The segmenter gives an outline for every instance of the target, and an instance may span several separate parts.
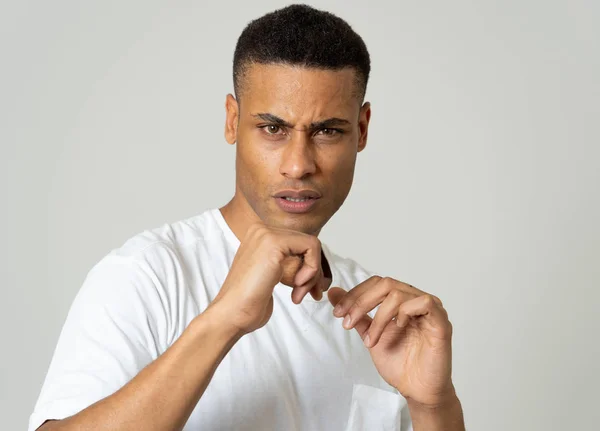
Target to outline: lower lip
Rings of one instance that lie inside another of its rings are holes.
[[[297,202],[289,201],[284,198],[275,198],[277,203],[281,209],[289,213],[305,213],[311,210],[317,202],[319,198],[312,199],[312,198],[301,202]]]

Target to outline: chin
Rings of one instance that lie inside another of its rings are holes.
[[[309,234],[314,234],[322,229],[321,217],[309,213],[307,214],[289,214],[284,212],[280,212],[277,214],[271,214],[262,220],[266,225],[280,228],[292,230]]]
[[[288,229],[297,231],[302,232],[307,234],[316,235],[322,228],[325,223],[321,217],[316,216],[312,216],[308,215],[292,215],[284,216],[283,221],[284,227]]]

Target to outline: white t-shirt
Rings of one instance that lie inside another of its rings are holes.
[[[104,257],[88,274],[70,309],[38,400],[29,422],[29,430],[34,431],[47,419],[61,419],[77,413],[93,403],[114,393],[172,345],[188,325],[215,297],[224,281],[240,243],[228,226],[219,209],[211,209],[193,217],[140,233]],[[299,306],[291,302],[291,288],[279,283],[274,290],[274,309],[272,317],[264,327],[242,337],[224,358],[183,430],[286,430],[395,430],[408,431],[412,429],[406,400],[380,377],[356,330],[344,330],[339,319],[334,317],[326,294],[317,302],[308,294]],[[336,256],[323,243],[323,251],[330,265],[333,277],[332,286],[340,286],[348,290],[372,275],[352,260]]]

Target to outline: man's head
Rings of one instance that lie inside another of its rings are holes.
[[[369,103],[363,104],[370,68],[369,54],[363,41],[346,22],[332,14],[302,5],[293,5],[268,14],[250,23],[239,37],[234,56],[234,86],[236,98],[228,94],[226,102],[227,117],[225,135],[229,143],[237,143],[236,162],[236,188],[235,205],[248,214],[253,213],[267,225],[317,234],[345,200],[351,188],[357,153],[365,147],[370,113]],[[304,202],[293,202],[294,197],[304,199]]]

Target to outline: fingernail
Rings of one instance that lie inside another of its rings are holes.
[[[369,347],[370,345],[370,336],[367,334],[364,340],[364,343],[366,347]]]
[[[341,304],[337,304],[339,305],[336,305],[333,311],[333,314],[338,317],[340,317],[340,315],[342,308]]]
[[[352,321],[350,314],[346,315],[343,322],[343,326],[347,329],[350,329],[351,325],[351,319]]]

